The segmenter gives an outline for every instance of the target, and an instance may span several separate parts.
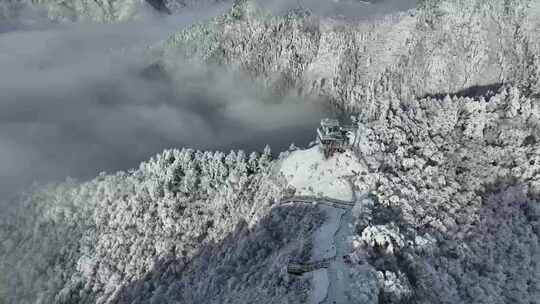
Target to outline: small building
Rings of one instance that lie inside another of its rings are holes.
[[[352,147],[352,140],[351,140],[354,136],[354,128],[351,126],[344,126],[340,125],[340,122],[336,119],[325,118],[321,120],[321,124],[317,131],[317,142],[323,150],[326,159],[331,156],[336,152],[344,152],[348,148]]]

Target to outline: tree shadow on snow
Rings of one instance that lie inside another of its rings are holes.
[[[478,98],[483,96],[486,99],[496,94],[499,90],[499,89],[505,85],[504,83],[493,83],[495,84],[481,85],[477,85],[466,88],[456,92],[444,92],[428,94],[424,95],[422,98],[444,99],[447,95],[453,97],[461,97]]]
[[[267,303],[301,303],[306,301],[309,282],[305,279],[291,277],[286,271],[286,266],[289,260],[302,260],[308,258],[311,250],[310,234],[323,222],[323,215],[317,207],[309,205],[276,207],[266,216],[251,227],[244,221],[240,222],[233,231],[219,242],[203,244],[198,252],[189,260],[179,259],[175,257],[162,257],[155,261],[155,267],[140,279],[122,287],[116,292],[111,303]]]

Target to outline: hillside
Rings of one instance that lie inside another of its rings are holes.
[[[1,292],[10,303],[33,303],[37,298],[44,303],[73,303],[101,301],[114,297],[119,288],[138,280],[169,258],[185,265],[208,247],[219,246],[229,233],[232,240],[238,238],[233,232],[244,233],[243,226],[256,226],[261,218],[266,217],[271,204],[280,196],[279,186],[275,185],[270,176],[271,160],[268,152],[262,155],[252,154],[248,157],[242,152],[232,152],[227,155],[220,152],[204,152],[185,149],[166,151],[140,166],[138,170],[101,176],[87,183],[69,182],[34,191],[23,197],[16,208],[8,208],[9,214],[2,214],[1,245],[0,249],[2,276]],[[309,229],[310,220],[306,217],[304,229]],[[302,250],[294,247],[286,250]]]
[[[384,112],[382,101],[394,96],[402,100],[436,94],[478,94],[506,83],[528,86],[529,90],[538,94],[538,86],[540,6],[537,2],[527,0],[505,1],[423,1],[417,9],[387,15],[383,18],[354,22],[338,18],[321,18],[306,11],[296,10],[280,16],[271,15],[250,1],[237,1],[230,13],[172,35],[164,47],[163,61],[165,66],[173,66],[176,60],[187,57],[247,73],[278,92],[296,91],[301,95],[323,96],[336,106],[349,112],[359,112],[369,120]]]
[[[173,34],[168,40],[150,49],[158,71],[173,74],[186,60],[243,74],[274,92],[276,99],[292,93],[307,97],[320,97],[353,118],[354,144],[326,159],[318,144],[295,148],[273,156],[268,147],[259,152],[232,151],[228,153],[185,148],[166,150],[128,172],[104,173],[87,182],[70,181],[31,188],[0,212],[0,303],[297,303],[330,304],[367,303],[490,303],[540,304],[540,28],[538,3],[526,0],[422,1],[418,8],[375,19],[354,21],[343,18],[317,16],[306,10],[295,10],[276,16],[246,0],[238,0],[229,13]]]
[[[206,303],[237,302],[241,297],[251,303],[304,302],[322,289],[313,276],[295,277],[284,271],[288,262],[310,260],[328,235],[317,231],[334,216],[321,205],[293,204],[284,209],[276,205],[286,192],[351,200],[356,204],[347,217],[352,229],[341,233],[339,246],[346,246],[355,264],[336,268],[347,276],[344,302],[367,297],[377,303],[429,303],[440,300],[444,303],[534,303],[540,297],[540,239],[539,174],[538,132],[540,111],[537,99],[529,99],[514,87],[506,87],[489,98],[469,98],[421,99],[407,109],[396,100],[387,111],[384,119],[358,125],[359,144],[351,151],[325,161],[317,147],[285,153],[276,162],[267,155],[246,157],[242,152],[225,154],[182,150],[167,151],[130,172],[105,175],[86,183],[69,182],[30,193],[19,208],[2,221],[2,293],[9,303],[31,303],[37,298],[46,303],[131,303],[135,301]]]

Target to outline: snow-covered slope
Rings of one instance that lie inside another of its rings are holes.
[[[298,188],[301,195],[341,189],[331,194],[351,195],[335,181],[340,177],[325,168],[317,172],[317,168],[331,167],[336,171],[351,175],[356,204],[349,219],[344,215],[341,223],[354,223],[354,228],[330,238],[336,228],[336,217],[330,214],[314,236],[314,249],[331,249],[331,255],[348,254],[353,263],[333,262],[327,273],[320,271],[315,276],[335,278],[313,280],[313,300],[322,293],[339,303],[352,303],[358,301],[366,303],[536,303],[540,295],[540,208],[539,196],[540,190],[538,129],[540,109],[537,98],[527,98],[516,87],[505,87],[491,97],[467,98],[421,99],[406,107],[397,100],[379,121],[360,123],[357,136],[362,139],[353,152],[358,157],[356,162],[336,162],[336,159],[349,157],[348,152],[330,160],[316,159],[316,148],[291,153],[282,163],[282,169],[289,185]],[[319,184],[319,173],[327,178],[325,184]],[[312,254],[320,259],[328,252],[316,252]],[[366,165],[353,171],[355,163]],[[314,188],[304,193],[308,183]]]
[[[492,85],[510,82],[521,84],[538,93],[539,38],[539,12],[534,1],[527,0],[505,1],[501,0],[489,1],[423,1],[416,10],[396,13],[382,18],[357,22],[315,16],[306,11],[293,11],[283,16],[272,16],[248,0],[236,1],[231,12],[208,23],[201,24],[174,34],[166,45],[163,57],[166,65],[180,56],[222,65],[245,72],[279,92],[293,90],[302,94],[324,96],[340,108],[360,112],[367,118],[373,118],[385,112],[386,101],[396,96],[403,100],[428,94],[455,93],[472,88],[467,93],[477,94]]]
[[[326,160],[318,145],[309,149],[294,151],[281,162],[280,168],[280,172],[286,180],[288,187],[295,190],[295,195],[322,197],[327,197],[347,201],[353,201],[353,194],[348,179],[356,174],[368,171],[363,164],[349,151]]]
[[[342,303],[539,303],[540,295],[540,75],[537,16],[540,5],[531,1],[423,1],[419,9],[379,20],[352,24],[342,20],[315,18],[299,11],[283,16],[270,16],[245,1],[238,1],[233,10],[224,16],[172,36],[163,50],[162,63],[169,70],[180,55],[246,72],[280,92],[291,89],[330,98],[337,106],[360,114],[355,147],[326,161],[317,147],[284,153],[279,160],[272,160],[267,149],[263,155],[182,150],[165,151],[133,171],[100,176],[86,183],[69,182],[32,190],[0,215],[0,299],[7,303]],[[277,204],[294,189],[296,195],[325,197],[355,202],[352,210],[343,211],[320,204]],[[330,267],[301,276],[287,274],[287,263],[311,262],[333,257]],[[450,91],[455,96],[413,97]],[[490,86],[511,81],[516,85]]]
[[[31,192],[0,216],[0,294],[7,303],[34,303],[37,299],[43,303],[109,303],[128,287],[151,273],[165,261],[172,260],[178,269],[184,267],[199,256],[210,247],[227,253],[231,249],[223,243],[228,234],[235,247],[244,245],[241,236],[251,229],[266,237],[276,237],[277,230],[268,226],[276,225],[274,217],[268,218],[271,205],[279,199],[281,191],[270,176],[272,162],[268,151],[260,156],[253,153],[248,157],[242,152],[228,154],[186,150],[167,150],[133,171],[101,176],[87,183],[68,182]],[[283,252],[302,251],[302,243],[292,242],[317,223],[317,211],[302,211],[313,215],[299,219],[283,211],[274,215],[302,225],[295,235],[280,237],[276,249],[287,245]],[[258,252],[255,242],[252,253],[269,259],[278,253],[269,250]],[[226,259],[236,260],[240,257],[227,255]],[[136,296],[146,297],[146,289]],[[285,289],[282,294],[294,293],[289,289]],[[266,236],[265,228],[273,232]],[[244,271],[237,270],[240,276]]]
[[[7,0],[0,3],[0,21],[1,21],[5,19],[12,18],[22,9],[23,5],[22,1],[15,1]]]
[[[421,99],[407,105],[395,100],[379,120],[358,125],[358,145],[352,150],[325,161],[317,147],[285,153],[278,161],[272,161],[267,154],[247,157],[241,152],[228,155],[188,150],[164,152],[134,171],[103,176],[83,184],[71,182],[31,192],[17,209],[10,209],[0,217],[0,293],[7,303],[32,303],[39,299],[44,303],[122,303],[143,302],[222,303],[227,302],[304,303],[318,299],[372,303],[535,303],[540,296],[540,208],[539,99],[527,97],[517,88],[505,87],[494,96],[476,99],[467,98]],[[319,195],[355,201],[351,211],[330,210],[318,204],[275,204],[294,187],[300,195]],[[328,269],[299,277],[287,274],[286,266],[289,261],[299,263],[333,256],[335,260]]]
[[[537,303],[540,295],[540,229],[540,204],[538,200],[540,188],[538,131],[540,110],[539,100],[525,97],[518,89],[509,86],[490,98],[472,99],[468,98],[422,99],[406,107],[398,102],[393,104],[381,120],[361,125],[358,135],[366,140],[357,149],[371,169],[367,176],[357,176],[355,184],[364,187],[366,183],[372,185],[367,205],[355,210],[357,238],[354,242],[358,256],[367,256],[367,262],[375,268],[379,278],[380,298],[383,303]]]
[[[309,236],[322,220],[322,214],[314,206],[287,206],[273,209],[253,227],[249,228],[241,224],[221,241],[203,247],[194,258],[186,262],[181,260],[167,257],[141,279],[121,288],[114,297],[114,303],[201,303],[306,303],[309,296],[310,285],[307,278],[291,277],[286,271],[286,265],[292,257],[301,259],[303,255],[309,255]]]

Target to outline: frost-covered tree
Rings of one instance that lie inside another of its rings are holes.
[[[540,297],[538,267],[540,240],[538,216],[540,181],[537,172],[540,159],[538,153],[538,131],[540,112],[537,99],[516,87],[503,87],[495,95],[477,98],[447,97],[441,99],[427,98],[393,107],[380,120],[360,124],[358,133],[365,139],[359,142],[359,153],[371,167],[368,175],[358,176],[356,182],[359,188],[370,184],[370,208],[357,214],[357,233],[363,245],[357,247],[358,253],[368,253],[368,262],[378,273],[381,303],[536,303]]]
[[[211,5],[216,4],[227,0],[94,0],[5,0],[0,3],[0,20],[4,17],[12,17],[18,13],[22,8],[30,6],[36,7],[45,11],[50,19],[58,21],[95,21],[105,23],[123,22],[132,20],[146,16],[154,11],[166,14],[177,13],[187,9],[200,8],[207,8]]]
[[[9,303],[33,303],[38,300],[44,303],[95,303],[114,298],[121,288],[142,278],[164,260],[173,259],[179,269],[191,260],[207,245],[218,244],[243,222],[254,223],[266,215],[271,206],[281,195],[281,189],[270,176],[273,162],[268,149],[261,157],[254,153],[249,161],[243,151],[229,153],[226,157],[222,152],[207,152],[185,149],[181,150],[167,150],[141,165],[139,169],[110,175],[104,174],[89,182],[79,183],[72,181],[31,191],[22,197],[22,202],[1,216],[0,247],[0,266],[2,270],[0,292]],[[249,162],[256,165],[256,170],[249,170]],[[152,300],[159,302],[160,296],[158,292]]]

